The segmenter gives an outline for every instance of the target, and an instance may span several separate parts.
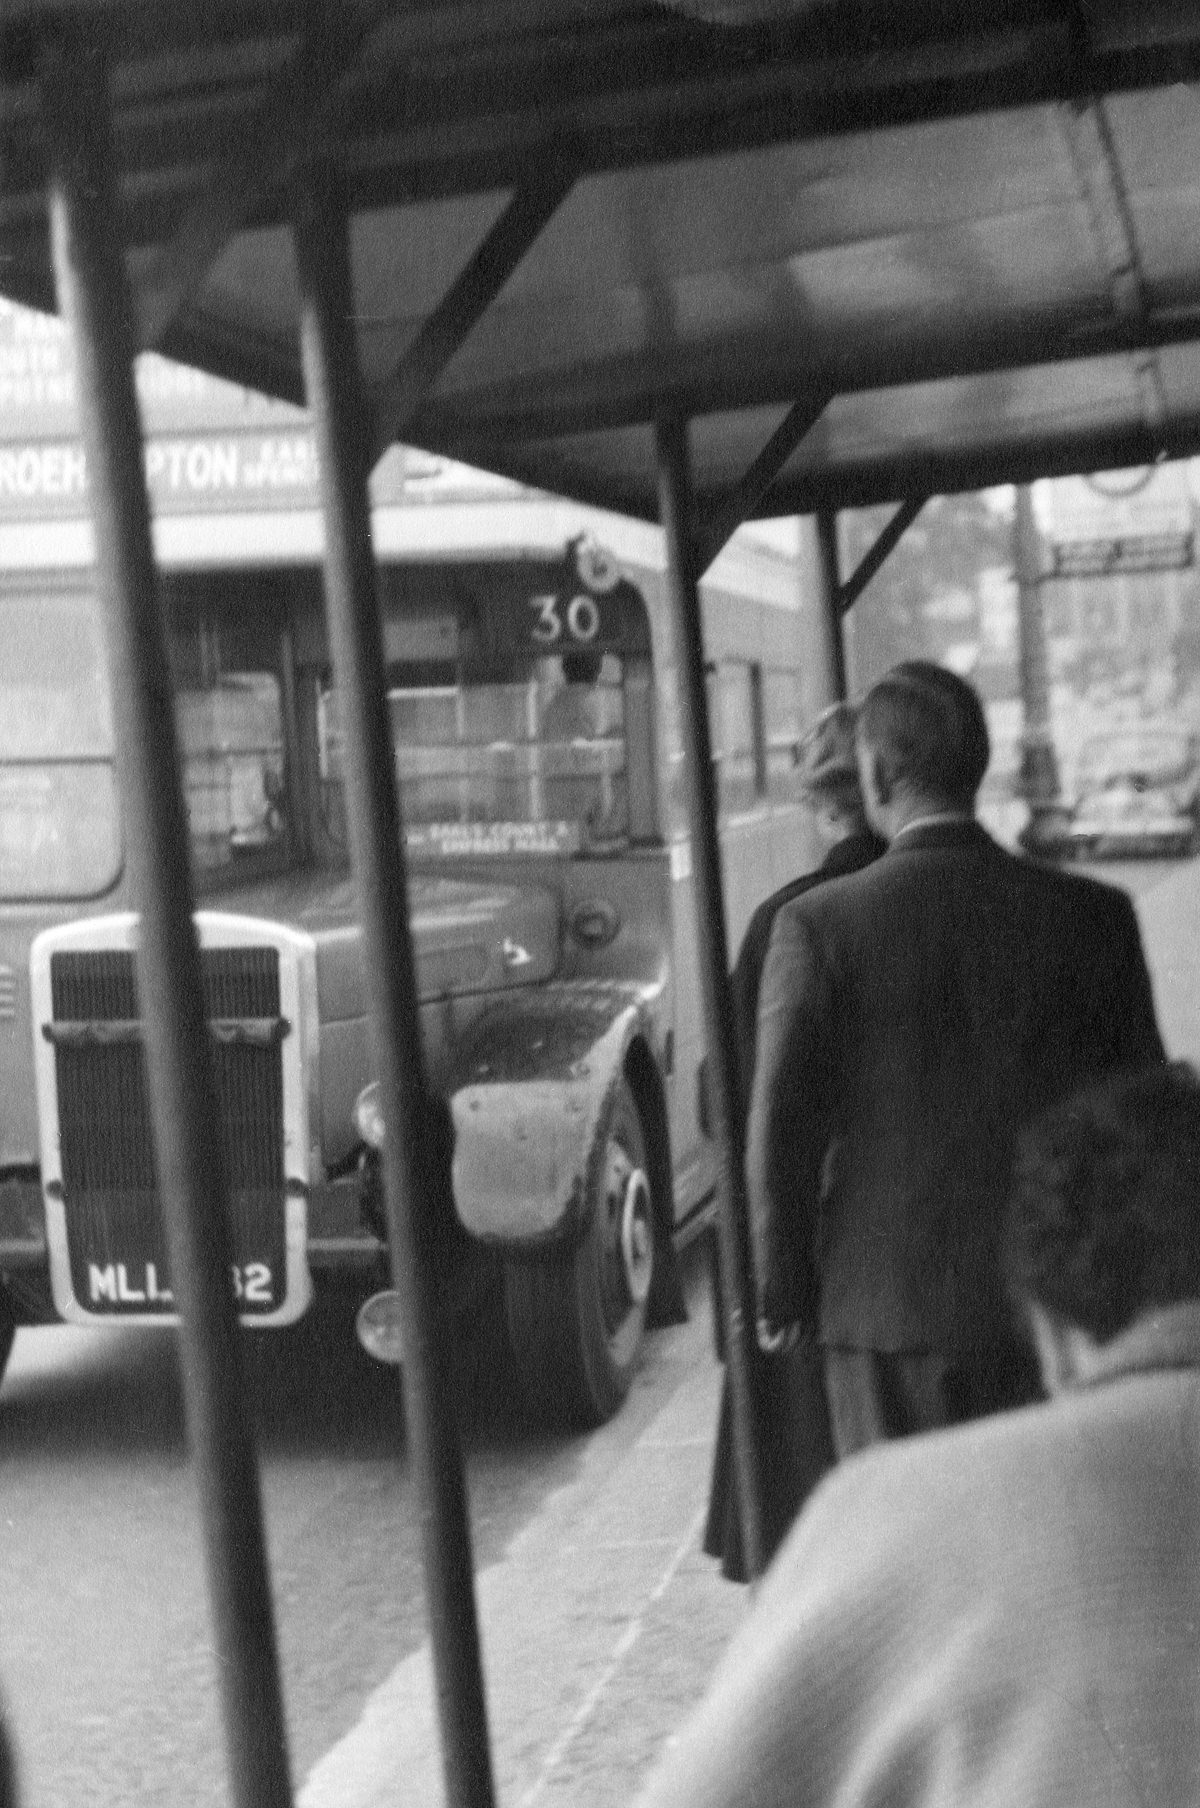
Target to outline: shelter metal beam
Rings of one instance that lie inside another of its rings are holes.
[[[790,27],[774,21],[759,30],[685,31],[677,18],[648,37],[623,34],[600,70],[595,65],[595,44],[541,55],[535,74],[497,62],[495,82],[478,86],[491,103],[467,111],[432,81],[424,98],[425,113],[395,125],[385,118],[365,119],[358,146],[355,206],[370,204],[360,184],[388,186],[390,166],[405,168],[411,193],[422,199],[495,187],[543,160],[567,156],[583,174],[803,142],[991,111],[1068,102],[1083,81],[1094,92],[1116,92],[1200,80],[1200,28],[1178,8],[1158,42],[1083,46],[1066,8],[1027,7],[1006,26],[972,6],[876,9],[870,22],[870,57],[846,46],[845,12],[811,7],[797,10]]]
[[[1136,336],[1151,314],[1125,181],[1104,102],[1095,96],[1064,109],[1067,134],[1078,178],[1089,208],[1097,253],[1108,283],[1114,315]],[[1169,413],[1166,388],[1158,356],[1151,346],[1130,353],[1147,429],[1157,432],[1166,424]]]
[[[718,1241],[727,1369],[731,1391],[734,1462],[744,1551],[749,1576],[760,1575],[765,1560],[761,1455],[754,1380],[757,1351],[752,1342],[755,1315],[746,1255],[749,1241],[744,1166],[744,1109],[730,981],[715,785],[706,690],[702,623],[694,534],[694,517],[686,426],[679,418],[661,417],[655,431],[661,514],[667,549],[667,574],[680,686],[680,710],[687,776],[703,1010],[711,1080],[709,1108],[718,1161]]]
[[[596,362],[568,374],[518,378],[493,386],[442,395],[412,421],[414,435],[439,437],[461,456],[479,463],[515,440],[544,440],[642,424],[648,405],[694,417],[740,408],[785,406],[801,393],[855,394],[877,389],[1001,375],[1020,367],[1056,366],[1112,358],[1136,357],[1200,342],[1200,310],[1185,309],[1160,316],[1112,317],[1100,322],[1042,320],[965,337],[847,345],[827,369],[798,361],[794,344],[760,347],[751,369],[746,367],[747,350],[724,345],[672,349],[669,377],[657,366],[653,346],[635,357]]]
[[[821,416],[830,398],[828,392],[818,391],[814,395],[794,403],[742,477],[711,509],[706,530],[697,530],[696,560],[698,571],[706,570],[741,524],[750,517],[756,505],[777,478],[792,454]]]
[[[1200,30],[1186,5],[1162,6],[1159,35],[1140,42],[1112,26],[1109,42],[1087,43],[1073,25],[1073,7],[1016,5],[990,12],[940,1],[936,7],[862,6],[859,42],[848,44],[844,9],[810,6],[761,24],[711,30],[659,8],[611,32],[550,33],[533,53],[497,30],[487,79],[466,80],[438,25],[439,6],[396,7],[338,121],[339,142],[354,153],[354,208],[373,205],[370,192],[394,194],[398,178],[414,200],[493,189],[519,182],[522,171],[565,155],[588,172],[828,137],[1000,109],[1068,102],[1081,90],[1115,92],[1200,80]],[[142,44],[187,49],[188,28],[164,23],[162,5],[111,7],[103,23],[115,54],[134,57]],[[172,162],[194,159],[191,127],[185,115],[168,126],[152,114],[131,120],[128,167],[141,171],[165,145]],[[17,130],[12,179],[25,183],[37,148],[21,146]],[[393,73],[411,57],[417,74],[411,109]],[[229,14],[247,14],[247,33],[261,9],[245,7]],[[285,12],[272,37],[293,23]]]
[[[106,78],[99,60],[82,39],[65,36],[46,51],[42,91],[52,158],[49,195],[55,268],[62,309],[76,341],[80,411],[89,472],[99,585],[106,618],[118,768],[133,887],[140,911],[137,963],[148,1084],[173,1290],[179,1303],[185,1400],[199,1488],[231,1787],[238,1808],[285,1808],[292,1803],[257,1470],[248,1420],[232,1287],[232,1241],[200,961],[194,929],[187,816],[180,783],[170,674],[153,558],[129,328],[130,302],[117,233]]]
[[[1011,4],[984,13],[966,0],[933,6],[862,5],[857,33],[847,43],[845,8],[793,7],[792,16],[713,28],[662,9],[649,9],[610,32],[547,32],[532,49],[498,27],[490,52],[492,79],[464,80],[438,5],[394,6],[361,81],[349,94],[338,140],[353,145],[359,166],[373,155],[386,172],[404,168],[414,197],[503,186],[538,159],[582,151],[587,169],[824,137],[988,110],[1068,101],[1080,91],[1115,92],[1200,80],[1200,26],[1184,0],[1136,9],[1158,17],[1144,34],[1122,30],[1121,8],[1088,9],[1112,14],[1087,37],[1075,27],[1082,6]],[[164,9],[158,0],[105,8],[95,23],[115,58],[184,56],[194,48],[195,28],[189,9]],[[219,7],[220,38],[245,57],[270,56],[296,27],[297,7]],[[193,129],[182,107],[175,122],[164,122],[150,102],[142,123],[135,94],[127,166],[141,171],[165,145],[172,159],[192,156]],[[19,84],[28,26],[22,7],[10,25],[0,24],[0,63]],[[412,112],[396,92],[395,70],[416,57],[419,105]],[[36,147],[18,147],[13,177],[25,181]]]
[[[301,157],[312,153],[314,137],[343,77],[356,61],[367,37],[386,8],[383,0],[321,6],[297,53],[288,61],[252,120],[243,126],[215,169],[206,172],[205,187],[187,210],[170,240],[159,248],[135,291],[136,331],[139,350],[157,346],[204,278],[229,237],[282,185]]]
[[[373,1043],[387,1132],[383,1160],[393,1279],[401,1300],[404,1398],[421,1508],[424,1565],[447,1797],[450,1808],[491,1808],[494,1798],[463,1467],[444,1357],[447,1344],[432,1231],[451,1179],[436,1169],[434,1151],[441,1143],[426,1130],[429,1109],[395,763],[386,700],[386,668],[376,595],[367,481],[369,454],[353,330],[353,296],[346,214],[332,170],[308,171],[295,194],[303,362],[322,475],[329,633],[345,719],[348,818],[371,991]]]
[[[515,194],[439,304],[427,318],[393,372],[374,395],[374,455],[379,458],[408,425],[447,364],[481,318],[572,187],[575,173],[556,164],[545,177],[526,181]]]
[[[1009,483],[1034,482],[1042,478],[1125,468],[1200,455],[1200,411],[1182,417],[1177,413],[1167,429],[1153,434],[1143,427],[1082,428],[966,452],[953,446],[941,452],[924,446],[885,459],[835,461],[823,467],[791,472],[767,493],[758,511],[763,516],[816,513],[823,508],[864,507],[893,502],[905,494],[948,495]]]
[[[836,592],[838,611],[844,616],[885,562],[903,535],[916,519],[928,497],[917,497],[904,500],[878,536],[853,573],[843,582],[838,582]]]

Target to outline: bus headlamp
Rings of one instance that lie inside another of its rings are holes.
[[[621,926],[621,917],[615,906],[608,899],[592,898],[577,904],[570,914],[569,929],[574,940],[582,946],[593,949],[603,948],[614,940]]]
[[[386,1289],[371,1296],[361,1305],[356,1317],[356,1332],[361,1348],[376,1360],[391,1365],[401,1365],[403,1356],[402,1319],[400,1295],[395,1289]]]

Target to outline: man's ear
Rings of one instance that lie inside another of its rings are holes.
[[[894,799],[895,787],[886,763],[876,749],[868,747],[865,752],[871,784],[879,806],[887,808]]]

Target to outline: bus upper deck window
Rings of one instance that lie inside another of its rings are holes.
[[[0,596],[0,632],[5,650],[0,672],[0,900],[32,899],[71,900],[102,895],[117,879],[121,864],[121,835],[114,766],[111,709],[98,604],[89,593],[45,593]]]

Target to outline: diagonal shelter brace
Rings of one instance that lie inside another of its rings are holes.
[[[830,391],[818,391],[791,407],[738,483],[730,489],[712,509],[706,530],[697,533],[697,570],[706,571],[735,532],[754,512],[757,505],[770,489],[793,453],[822,415],[831,398]]]
[[[573,171],[554,171],[520,186],[437,307],[430,313],[390,376],[373,396],[374,414],[373,458],[378,459],[407,427],[446,366],[479,321],[573,186],[575,175]]]
[[[435,1222],[439,1190],[450,1182],[432,1167],[436,1139],[424,1133],[427,1097],[401,818],[386,697],[386,669],[377,602],[370,530],[368,456],[353,328],[350,253],[345,209],[334,172],[327,167],[307,171],[295,190],[295,228],[305,382],[317,439],[326,540],[326,602],[331,648],[344,708],[349,836],[360,897],[366,968],[372,975],[372,1032],[387,1131],[383,1160],[393,1279],[401,1300],[403,1340],[402,1382],[421,1511],[425,1579],[449,1808],[491,1808],[494,1799],[464,1476],[444,1354],[448,1344],[433,1248],[423,1228]]]
[[[667,545],[667,577],[677,658],[694,867],[702,1001],[712,1087],[709,1102],[718,1163],[718,1242],[727,1365],[731,1395],[734,1462],[746,1568],[753,1580],[764,1568],[763,1469],[757,1427],[754,1362],[757,1352],[750,1343],[754,1314],[745,1253],[749,1245],[743,1155],[743,1110],[729,966],[708,706],[686,425],[676,417],[663,417],[655,426],[661,517]]]
[[[144,1011],[147,1078],[173,1288],[180,1304],[182,1365],[188,1425],[199,1489],[232,1798],[239,1808],[287,1808],[292,1801],[258,1479],[242,1377],[240,1340],[230,1279],[232,1256],[227,1187],[193,910],[187,818],[180,782],[171,683],[156,583],[129,329],[130,302],[117,234],[106,77],[100,60],[81,37],[63,35],[45,51],[42,93],[51,157],[49,202],[59,303],[76,339],[81,420],[89,471],[100,591],[106,618],[118,768],[133,887],[140,909],[137,974]]]
[[[302,159],[311,155],[314,132],[375,25],[388,12],[387,0],[346,0],[342,5],[319,5],[311,28],[276,80],[259,110],[215,169],[203,193],[188,210],[169,242],[159,249],[135,293],[137,342],[142,351],[159,345],[192,296],[201,288],[208,271],[230,238],[284,182]]]
[[[873,545],[852,574],[837,586],[837,599],[839,611],[843,616],[850,609],[885,562],[903,535],[916,519],[927,501],[926,496],[906,499],[881,531]]]

